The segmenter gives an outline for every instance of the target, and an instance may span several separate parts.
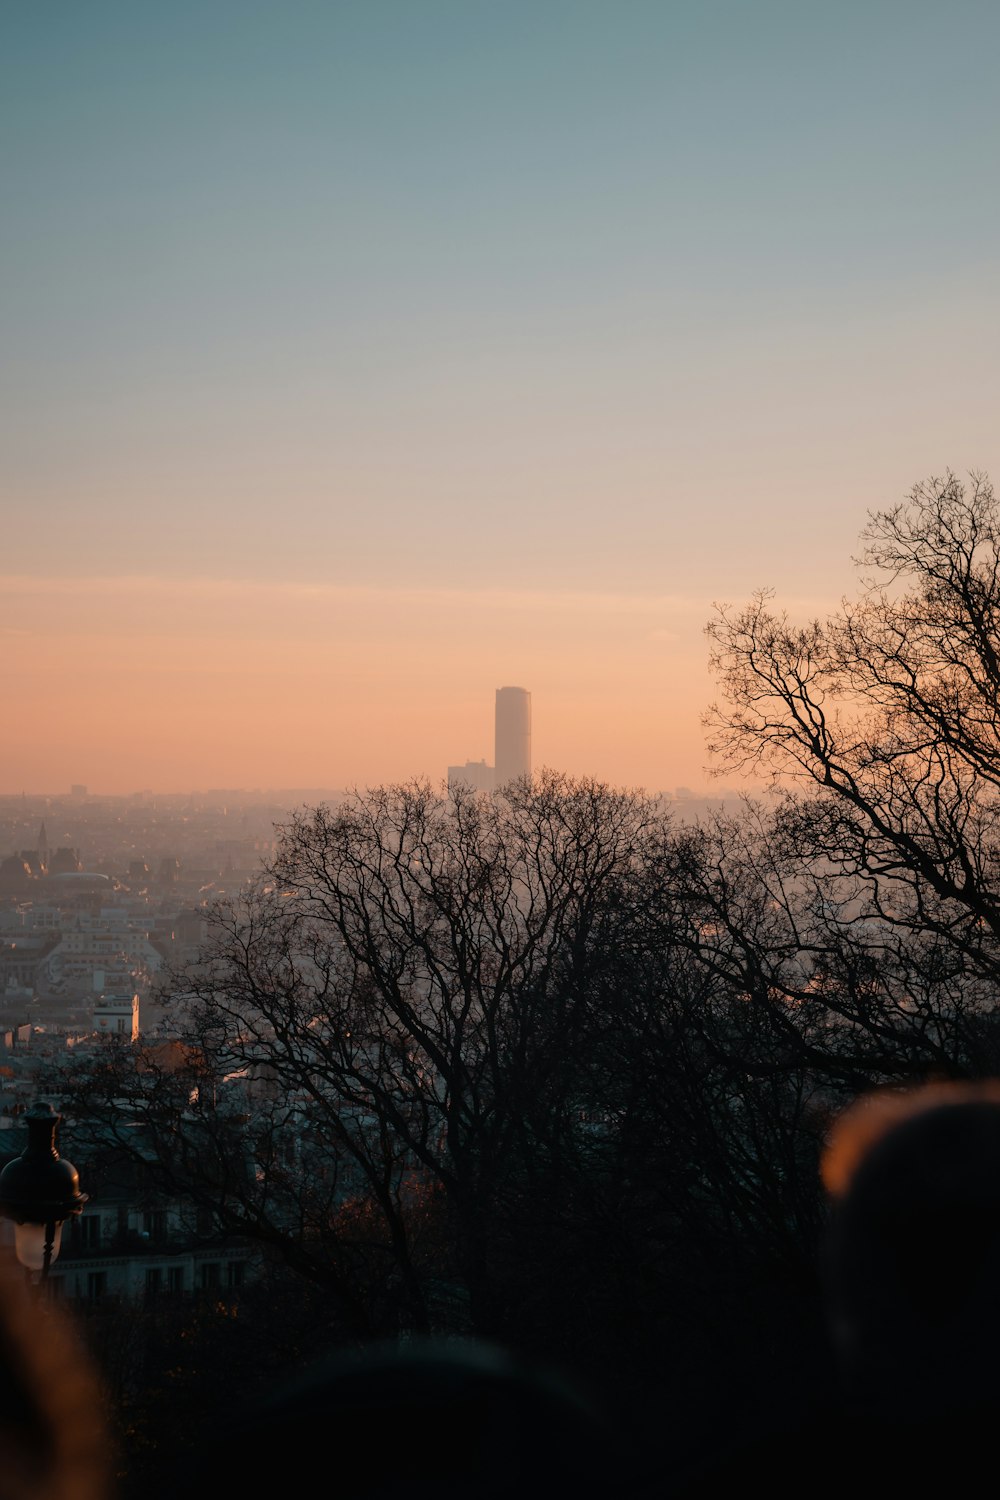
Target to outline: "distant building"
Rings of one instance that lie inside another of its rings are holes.
[[[447,775],[448,790],[453,791],[462,786],[475,791],[491,792],[494,787],[494,768],[483,760],[478,761],[468,761],[463,765],[448,766]]]
[[[511,780],[531,776],[531,693],[520,687],[505,686],[496,690],[495,726],[495,786],[500,789]]]
[[[93,1013],[94,1029],[100,1034],[113,1035],[136,1041],[139,1035],[139,996],[135,993],[118,992],[103,994],[95,1004]]]
[[[59,846],[51,857],[48,866],[49,875],[72,874],[81,873],[82,867],[79,851],[69,846]]]
[[[447,778],[449,792],[460,786],[477,791],[490,792],[515,779],[531,776],[531,693],[520,687],[505,686],[496,690],[495,713],[495,766],[490,766],[483,760],[448,767]]]
[[[29,863],[24,860],[21,855],[16,852],[0,861],[0,895],[13,895],[24,894],[28,889],[33,878]]]

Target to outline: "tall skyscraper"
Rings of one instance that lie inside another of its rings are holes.
[[[495,784],[498,789],[513,779],[531,775],[531,693],[520,687],[507,686],[496,689],[495,727]]]

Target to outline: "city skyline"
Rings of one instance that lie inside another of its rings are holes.
[[[1000,14],[977,5],[839,6],[834,14],[777,2],[704,8],[577,0],[492,8],[450,0],[335,5],[130,7],[98,0],[86,7],[23,8],[5,18],[0,80],[8,222],[1,262],[6,377],[0,415],[5,556],[0,568],[0,683],[6,716],[0,789],[57,789],[78,781],[104,792],[215,786],[351,786],[439,775],[456,753],[487,754],[492,732],[483,684],[529,681],[538,700],[534,763],[627,786],[711,788],[700,717],[714,696],[703,631],[715,605],[769,586],[793,617],[823,614],[857,586],[851,559],[868,510],[891,506],[929,474],[1000,469],[992,347],[999,309],[991,249],[1000,220],[991,182],[998,109],[992,75]]]
[[[490,792],[501,789],[510,781],[531,777],[533,770],[531,693],[522,687],[508,685],[496,689],[495,696],[493,765],[488,764],[484,758],[474,761],[470,759],[463,764],[448,764],[446,780],[449,793],[462,785],[471,790]]]

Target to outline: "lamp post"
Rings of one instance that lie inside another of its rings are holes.
[[[80,1192],[78,1172],[71,1163],[60,1158],[55,1143],[55,1134],[62,1117],[50,1104],[38,1104],[27,1112],[28,1143],[24,1151],[0,1172],[0,1216],[14,1220],[15,1252],[20,1263],[44,1280],[59,1252],[62,1224],[70,1216],[80,1214],[88,1196]]]

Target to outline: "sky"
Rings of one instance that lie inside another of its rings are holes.
[[[654,791],[710,785],[700,716],[714,695],[703,629],[716,601],[739,602],[764,585],[797,617],[826,612],[856,586],[852,558],[865,517],[944,469],[1000,471],[996,366],[1000,8],[991,3],[608,0],[53,0],[0,13],[0,694],[0,792],[342,786],[445,774],[446,764],[491,756],[494,688],[511,683],[533,692],[534,763]]]

